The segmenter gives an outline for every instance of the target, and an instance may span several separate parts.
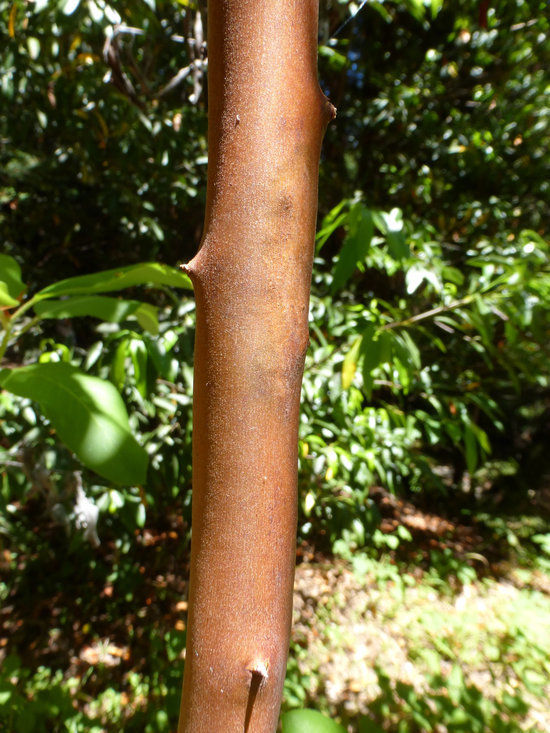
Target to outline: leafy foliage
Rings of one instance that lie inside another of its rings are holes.
[[[377,480],[390,489],[445,489],[437,474],[437,464],[446,453],[472,476],[492,452],[490,433],[497,438],[511,416],[503,396],[515,407],[523,398],[529,384],[535,393],[549,382],[545,365],[549,357],[543,337],[550,324],[546,296],[550,283],[547,243],[533,231],[525,231],[499,251],[484,240],[467,252],[460,270],[446,260],[443,247],[432,239],[433,232],[407,232],[397,209],[386,214],[369,211],[362,202],[351,202],[328,215],[321,228],[320,242],[335,220],[348,227],[333,277],[347,269],[348,286],[337,301],[331,293],[335,284],[329,272],[317,280],[328,295],[313,300],[314,346],[304,389],[306,396],[302,456],[324,471],[325,479],[341,484],[344,492],[354,491],[351,484],[370,485]],[[368,274],[377,272],[377,286],[384,277],[388,293],[395,282],[397,291],[391,300],[382,300],[369,286]],[[358,218],[378,222],[376,238],[368,230],[358,259]],[[361,283],[363,290],[359,301],[350,294]],[[395,250],[395,232],[401,233],[399,252]],[[330,420],[337,411],[347,419]],[[355,271],[358,284],[349,282]],[[364,493],[358,492],[358,501],[364,500]],[[341,386],[335,380],[341,371]],[[353,446],[351,456],[344,446]]]
[[[206,158],[204,96],[205,51],[201,17],[195,3],[133,2],[124,5],[89,2],[52,2],[22,3],[6,0],[0,3],[0,32],[4,40],[0,91],[3,109],[10,110],[0,121],[0,236],[7,251],[37,265],[31,273],[33,289],[78,272],[102,270],[106,255],[112,267],[152,259],[184,258],[193,254],[201,227],[203,196],[198,183],[204,181]],[[179,209],[187,211],[186,238],[181,237]]]
[[[110,383],[85,374],[71,364],[61,362],[32,365],[13,370],[2,379],[1,386],[17,394],[38,402],[60,438],[88,467],[115,482],[140,484],[144,481],[147,463],[147,455],[132,436],[128,424],[126,410],[118,392]]]
[[[124,484],[143,484],[146,474],[147,454],[132,435],[124,405],[116,388],[110,383],[88,375],[66,360],[57,361],[47,358],[41,363],[3,371],[0,375],[0,384],[11,392],[38,402],[62,441],[88,467],[112,481]],[[3,256],[0,277],[7,301],[2,319],[5,331],[0,347],[0,357],[10,346],[10,340],[19,336],[42,319],[91,315],[116,324],[130,316],[135,317],[142,327],[155,334],[159,331],[156,309],[146,303],[93,296],[88,294],[113,291],[150,282],[158,286],[171,285],[190,288],[187,275],[155,263],[138,265],[69,279],[47,286],[10,313],[19,302],[14,296],[25,290],[17,263],[11,257]],[[32,307],[37,315],[32,321],[21,325],[21,317]],[[142,349],[139,367],[144,371],[146,355]],[[65,299],[51,301],[52,296]]]

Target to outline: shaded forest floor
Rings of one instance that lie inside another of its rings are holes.
[[[413,537],[378,557],[356,550],[349,559],[331,557],[306,544],[299,545],[295,595],[295,619],[285,694],[285,707],[317,707],[347,723],[350,731],[396,730],[402,720],[412,721],[406,731],[496,730],[492,722],[495,715],[512,725],[501,730],[550,731],[550,575],[545,564],[518,562],[505,530],[513,533],[514,519],[494,526],[468,518],[462,521],[425,511],[382,492],[375,494],[385,533],[395,533],[399,526],[407,527]],[[23,543],[31,552],[18,552],[15,545],[3,549],[0,559],[3,598],[0,614],[0,730],[66,731],[61,721],[73,717],[75,731],[145,730],[172,731],[177,716],[185,640],[188,548],[182,540],[185,529],[175,515],[164,520],[163,526],[136,533],[134,545],[124,547],[105,540],[97,551],[80,544],[72,550],[60,528],[37,525],[32,542]],[[465,729],[452,722],[457,710],[466,715]],[[32,503],[22,508],[31,527],[35,508]]]

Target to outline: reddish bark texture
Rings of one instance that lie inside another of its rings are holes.
[[[195,363],[193,457],[193,523],[188,637],[179,733],[270,733],[276,729],[286,665],[291,620],[296,528],[297,441],[300,389],[308,337],[308,304],[314,244],[320,147],[326,125],[336,113],[317,86],[317,0],[210,0],[208,10],[209,86],[209,163],[205,233],[197,256],[185,267],[194,284],[197,307]]]

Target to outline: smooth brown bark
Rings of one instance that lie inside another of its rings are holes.
[[[208,10],[209,86],[209,163],[205,233],[198,255],[185,267],[193,282],[197,305],[194,402],[192,547],[188,635],[179,733],[272,733],[277,725],[289,644],[295,552],[298,417],[301,381],[308,338],[308,306],[316,218],[318,167],[322,135],[335,112],[317,86],[317,0],[210,0]]]

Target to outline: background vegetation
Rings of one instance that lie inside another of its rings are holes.
[[[549,690],[550,428],[549,108],[547,103],[550,44],[546,4],[537,0],[367,2],[344,28],[337,30],[360,6],[344,0],[321,3],[320,80],[339,112],[324,141],[319,224],[311,306],[311,341],[304,382],[300,448],[297,613],[284,708],[317,707],[339,719],[350,731],[545,731],[550,724],[544,709]],[[186,278],[174,268],[195,253],[201,233],[206,173],[206,50],[203,7],[190,0],[126,2],[0,0],[0,235],[1,371],[0,376],[0,728],[10,731],[172,731],[177,718],[185,636],[187,563],[190,531],[190,437],[194,306]],[[375,667],[351,673],[360,634],[381,640]],[[293,733],[296,720],[286,717],[285,730]],[[115,268],[123,277],[97,273]]]

